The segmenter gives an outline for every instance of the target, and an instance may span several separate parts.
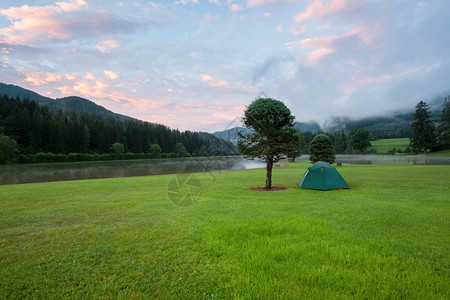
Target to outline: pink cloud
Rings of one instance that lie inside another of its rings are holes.
[[[225,130],[230,122],[230,120],[240,119],[245,108],[245,105],[232,105],[232,106],[197,103],[185,102],[187,103],[172,103],[172,105],[158,109],[156,113],[141,113],[143,112],[153,111],[148,109],[145,110],[137,111],[134,115],[139,118],[153,122],[167,125],[172,128],[176,128],[180,130],[202,130],[214,128],[218,130]],[[187,110],[189,113],[189,117],[186,117]]]
[[[57,2],[56,5],[40,6],[32,6],[24,5],[20,7],[12,7],[0,10],[0,15],[6,16],[10,23],[9,27],[0,28],[0,42],[12,45],[26,45],[36,47],[46,42],[63,41],[79,37],[99,36],[103,34],[113,34],[134,31],[140,24],[129,22],[118,17],[109,15],[106,11],[89,11],[89,6],[84,0],[70,0],[63,2]],[[108,51],[108,44],[112,47],[118,46],[110,43],[100,44],[97,45],[99,50]]]
[[[68,29],[68,22],[61,14],[66,13],[76,12],[89,7],[84,0],[73,0],[68,2],[58,2],[53,6],[32,6],[24,5],[20,7],[14,7],[0,10],[0,14],[8,18],[11,22],[11,26],[7,28],[0,28],[0,42],[11,44],[28,44],[36,39],[44,36],[48,39],[66,39],[71,37],[71,33]]]
[[[208,81],[212,80],[212,77],[208,75],[202,74],[200,76],[200,81]]]
[[[296,22],[301,22],[305,20],[320,20],[325,18],[333,14],[345,11],[351,11],[356,9],[362,6],[365,1],[355,0],[314,0],[312,4],[307,7],[307,8],[293,17]]]
[[[365,86],[372,85],[379,85],[387,81],[389,81],[399,77],[399,74],[391,74],[387,73],[385,74],[373,76],[360,74],[354,74],[353,77],[338,87],[338,90],[343,91],[343,93],[347,95],[352,93],[360,89]]]
[[[219,87],[230,88],[230,83],[226,81],[219,79],[209,80],[208,84],[213,87]]]
[[[290,42],[285,45],[290,49],[299,48],[314,50],[307,55],[307,61],[312,64],[316,63],[326,56],[327,56],[337,51],[335,44],[337,40],[353,36],[359,36],[362,40],[361,35],[363,28],[354,28],[340,34],[331,35],[312,38],[308,38],[295,42]]]
[[[214,87],[218,87],[231,88],[230,83],[221,79],[214,79],[209,75],[202,74],[201,73],[199,81],[206,82],[209,86]]]
[[[91,72],[85,72],[85,78],[89,80],[96,80],[96,79],[95,75]]]
[[[51,82],[56,82],[62,80],[63,77],[61,75],[48,72],[30,72],[25,74],[25,77],[24,81],[36,86],[45,85],[49,84]]]
[[[122,41],[118,39],[107,39],[109,40],[104,40],[97,43],[96,47],[100,52],[105,53],[109,53],[111,49],[118,49],[122,47],[123,45]]]
[[[103,71],[105,76],[109,79],[114,80],[118,79],[119,75],[114,72],[110,70],[105,70]]]
[[[79,78],[79,77],[77,73],[68,73],[64,74],[64,77],[69,80],[74,80]]]

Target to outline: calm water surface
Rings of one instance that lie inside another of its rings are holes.
[[[170,174],[209,172],[216,171],[261,168],[266,165],[256,160],[247,160],[240,157],[205,157],[203,158],[154,159],[145,160],[111,161],[64,163],[55,163],[35,164],[13,165],[0,166],[0,184],[12,184],[42,182],[87,179],[124,177]]]

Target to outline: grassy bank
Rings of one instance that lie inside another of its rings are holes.
[[[430,153],[428,153],[428,155],[435,156],[449,156],[450,158],[450,149],[448,150],[443,150],[437,151]]]
[[[195,204],[187,207],[177,207],[169,200],[167,189],[173,175],[0,186],[0,298],[20,298],[107,297],[138,298],[152,296],[164,298],[322,298],[326,297],[349,298],[449,298],[449,186],[450,170],[448,166],[345,165],[338,168],[352,189],[326,192],[298,189],[297,184],[309,164],[300,162],[274,169],[274,184],[292,186],[289,190],[274,192],[250,191],[250,187],[264,184],[265,170],[248,170],[196,175],[201,184],[201,196]],[[191,191],[180,187],[179,195],[190,195]]]
[[[373,149],[377,151],[377,153],[387,153],[394,148],[399,149],[403,151],[406,150],[409,144],[409,138],[396,138],[392,139],[383,139],[372,141],[371,142],[372,146],[367,149],[369,150]]]

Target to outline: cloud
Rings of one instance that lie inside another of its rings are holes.
[[[356,9],[364,5],[365,1],[357,0],[314,0],[312,4],[307,7],[307,8],[293,17],[296,22],[301,22],[307,20],[321,20],[330,16],[336,14],[340,13],[344,11],[351,11]]]
[[[47,85],[52,82],[56,82],[61,81],[63,77],[61,75],[53,73],[47,72],[28,72],[30,73],[25,73],[25,77],[24,82],[27,82],[34,86]]]
[[[87,3],[82,0],[74,0],[70,2],[59,2],[54,6],[46,6],[36,7],[25,5],[18,7],[13,7],[0,10],[0,14],[8,18],[11,22],[10,28],[0,28],[0,42],[12,44],[26,44],[43,35],[51,39],[65,39],[71,36],[70,32],[67,29],[67,22],[59,16],[65,13],[77,12],[88,7]]]
[[[201,74],[199,80],[203,82],[206,82],[209,86],[214,87],[220,87],[227,88],[231,88],[230,83],[221,79],[214,79],[210,76],[209,75]]]
[[[128,31],[134,30],[131,23],[122,19],[114,17],[104,12],[91,12],[87,3],[82,0],[73,0],[65,2],[57,2],[56,5],[40,6],[31,6],[25,5],[18,7],[12,7],[0,10],[0,14],[6,17],[11,23],[9,27],[0,28],[0,43],[15,45],[27,45],[36,47],[40,43],[69,40],[75,37],[86,37],[104,34]]]
[[[104,74],[108,79],[115,80],[119,78],[118,74],[115,73],[115,72],[108,70],[104,70]]]
[[[197,0],[181,0],[173,2],[176,4],[189,5],[198,5],[199,3],[199,1]]]
[[[247,7],[257,7],[269,5],[287,3],[299,3],[303,1],[304,0],[248,0],[247,3]]]
[[[123,42],[119,39],[106,39],[108,40],[103,40],[97,43],[96,47],[99,51],[103,53],[107,53],[111,52],[112,49],[118,49],[122,48],[123,44]]]
[[[362,40],[368,41],[368,39],[365,35],[361,35],[362,31],[362,28],[353,28],[343,33],[339,34],[324,36],[313,38],[308,38],[301,40],[297,42],[290,42],[286,44],[288,49],[299,48],[304,48],[314,50],[307,55],[306,61],[312,64],[316,63],[326,56],[327,56],[337,51],[336,46],[335,47],[336,41],[341,39],[359,35]]]
[[[200,76],[200,81],[211,81],[212,79],[212,77],[208,75],[202,74]]]
[[[215,21],[221,18],[220,17],[219,15],[212,15],[208,13],[207,13],[199,20],[199,24],[203,26],[207,25],[214,22]]]
[[[244,8],[240,5],[236,4],[231,4],[230,9],[232,10],[230,11],[236,12],[243,9]]]

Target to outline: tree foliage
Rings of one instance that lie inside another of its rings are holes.
[[[309,148],[310,157],[310,161],[313,163],[320,161],[329,162],[327,163],[333,164],[336,158],[334,149],[332,143],[330,139],[327,135],[322,133],[318,133],[311,142]]]
[[[300,138],[296,129],[293,128],[294,117],[288,107],[282,102],[278,100],[270,98],[259,98],[252,102],[247,108],[244,113],[243,122],[247,128],[253,130],[253,133],[246,135],[239,133],[241,139],[238,143],[238,150],[247,157],[254,158],[258,158],[266,163],[266,189],[271,189],[272,185],[272,169],[274,163],[287,156],[299,146]]]
[[[0,164],[4,164],[8,162],[14,162],[19,151],[16,141],[12,138],[11,137],[0,134]]]
[[[410,147],[417,151],[422,151],[426,153],[434,147],[436,143],[435,132],[435,128],[431,118],[428,105],[424,101],[420,101],[416,106],[416,109],[413,117],[413,121],[411,127]]]
[[[371,146],[370,139],[370,132],[362,128],[358,128],[350,137],[350,144],[352,148],[360,152],[364,152],[367,148]]]
[[[334,149],[336,153],[344,153],[347,147],[347,143],[346,136],[343,130],[339,132],[335,132],[334,139]]]
[[[289,146],[289,150],[290,149],[287,153],[287,157],[291,159],[292,162],[294,162],[296,158],[301,156],[302,150],[303,147],[304,149],[304,141],[302,137],[303,136],[302,132],[299,129],[295,128],[294,135],[296,135],[296,137],[295,138],[291,140],[292,145]]]
[[[444,98],[444,101],[441,114],[439,116],[437,130],[437,139],[440,145],[445,148],[449,148],[450,146],[450,96]]]

